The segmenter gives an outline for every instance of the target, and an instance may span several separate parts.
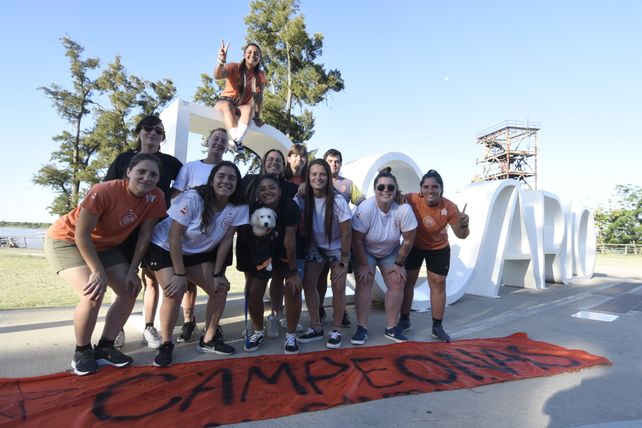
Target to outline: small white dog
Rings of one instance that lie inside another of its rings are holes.
[[[254,237],[254,242],[251,250],[257,271],[265,269],[268,272],[272,270],[271,258],[272,250],[272,240],[278,234],[273,230],[276,226],[276,214],[274,210],[263,207],[254,211],[250,218],[250,223]]]
[[[250,224],[252,227],[253,234],[258,237],[262,237],[271,232],[275,228],[276,224],[276,215],[275,211],[270,208],[263,207],[258,209],[254,211],[250,219]]]

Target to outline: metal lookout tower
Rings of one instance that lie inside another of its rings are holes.
[[[541,127],[541,123],[531,122],[506,121],[478,133],[476,143],[483,146],[483,158],[477,161],[477,165],[482,165],[482,175],[477,179],[483,181],[513,179],[520,181],[524,189],[537,189],[537,134]]]

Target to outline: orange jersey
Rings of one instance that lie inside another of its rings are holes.
[[[162,191],[156,188],[141,198],[137,198],[130,194],[127,187],[129,181],[120,179],[97,184],[93,186],[79,205],[67,214],[61,217],[49,228],[47,235],[53,239],[74,242],[76,227],[81,208],[99,217],[98,222],[90,236],[98,252],[115,247],[123,242],[135,228],[139,226],[145,219],[154,218],[162,218],[166,216],[165,199]]]
[[[239,98],[241,94],[240,93],[239,81],[240,75],[240,63],[229,63],[224,66],[227,73],[227,77],[225,80],[225,87],[220,96],[224,96],[234,98]],[[258,73],[258,81],[255,81],[255,72],[247,71],[246,76],[245,89],[243,99],[239,100],[238,105],[243,105],[248,104],[254,93],[254,92],[259,93],[261,90],[261,86],[266,84],[267,82],[265,75],[262,70]]]
[[[456,205],[444,197],[437,206],[433,207],[428,206],[420,193],[411,193],[405,195],[408,203],[410,204],[417,219],[418,225],[417,231],[414,243],[414,247],[424,250],[436,250],[444,248],[449,245],[447,229],[447,224],[456,224],[459,220],[458,215],[459,211]]]

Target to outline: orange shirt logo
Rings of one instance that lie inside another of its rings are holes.
[[[431,228],[434,227],[435,223],[435,221],[431,216],[427,216],[423,218],[423,223],[427,228]]]
[[[136,213],[131,210],[131,209],[121,218],[120,223],[120,225],[124,227],[136,222],[137,218]]]

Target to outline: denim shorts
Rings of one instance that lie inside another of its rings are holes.
[[[323,249],[315,246],[311,246],[308,250],[305,259],[307,262],[320,263],[328,262],[331,264],[336,262],[340,260],[341,256],[341,249],[331,250]]]
[[[376,258],[366,251],[367,261],[368,259],[368,265],[373,265],[382,267],[394,265],[398,252],[400,248],[400,245],[397,245],[387,256],[380,258]],[[358,266],[357,262],[354,266]],[[352,261],[355,262],[355,260]]]

